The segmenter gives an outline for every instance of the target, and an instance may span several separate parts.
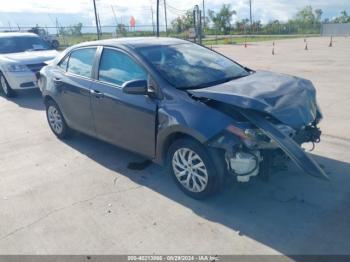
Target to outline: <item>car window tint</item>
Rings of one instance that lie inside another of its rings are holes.
[[[86,77],[91,77],[91,73],[94,61],[95,54],[96,52],[96,48],[83,48],[85,49],[80,49],[72,52],[68,63],[68,67],[67,72]]]
[[[61,61],[59,61],[61,62],[57,65],[65,71],[67,70],[67,68],[69,58],[69,55],[67,56]]]
[[[110,49],[104,49],[101,58],[99,70],[99,80],[105,82],[115,84],[119,86],[123,85],[125,82],[133,80],[147,80],[147,74],[140,65],[139,65],[125,53]]]

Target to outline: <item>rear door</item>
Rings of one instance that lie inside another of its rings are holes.
[[[91,109],[90,92],[90,88],[92,83],[93,67],[95,60],[97,47],[88,47],[79,49],[73,50],[66,59],[62,61],[59,65],[66,72],[54,76],[54,81],[57,89],[60,90],[60,100],[61,104],[60,107],[65,117],[68,124],[72,128],[91,135],[95,135]]]
[[[123,93],[121,86],[127,81],[136,80],[148,80],[148,73],[133,57],[121,50],[110,48],[104,48],[102,52],[99,64],[97,80],[92,87],[92,107],[96,131],[99,138],[146,156],[153,157],[155,150],[155,132],[157,101],[145,95],[132,95]]]

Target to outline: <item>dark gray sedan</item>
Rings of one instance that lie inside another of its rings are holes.
[[[189,195],[196,198],[203,198],[218,191],[227,177],[231,176],[240,182],[247,182],[254,176],[260,175],[266,178],[275,162],[280,164],[290,158],[306,173],[316,177],[327,179],[327,176],[314,160],[302,150],[301,145],[307,142],[319,142],[321,133],[317,125],[322,116],[316,101],[315,89],[310,81],[287,75],[261,71],[254,71],[239,64],[224,56],[202,46],[181,40],[168,38],[130,38],[108,40],[86,43],[71,47],[64,52],[52,63],[41,70],[39,82],[46,106],[48,123],[56,136],[63,139],[70,135],[73,129],[143,155],[157,163],[166,165],[180,188]]]

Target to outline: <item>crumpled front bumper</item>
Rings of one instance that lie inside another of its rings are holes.
[[[262,132],[276,143],[280,149],[282,149],[287,156],[300,168],[306,173],[312,176],[325,180],[329,180],[329,178],[322,168],[306,153],[294,139],[284,133],[266,119],[260,114],[254,111],[250,110],[240,110],[240,113],[245,117],[253,124],[259,128]]]

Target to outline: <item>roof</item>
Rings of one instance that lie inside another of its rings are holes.
[[[33,33],[23,32],[0,32],[0,37],[14,37],[29,36],[34,37],[32,36],[38,37],[37,35]]]
[[[132,48],[137,48],[151,46],[164,46],[184,43],[188,43],[187,41],[175,38],[161,37],[127,37],[125,38],[108,39],[90,42],[86,42],[78,45],[79,46],[102,45],[107,46],[126,46]]]

